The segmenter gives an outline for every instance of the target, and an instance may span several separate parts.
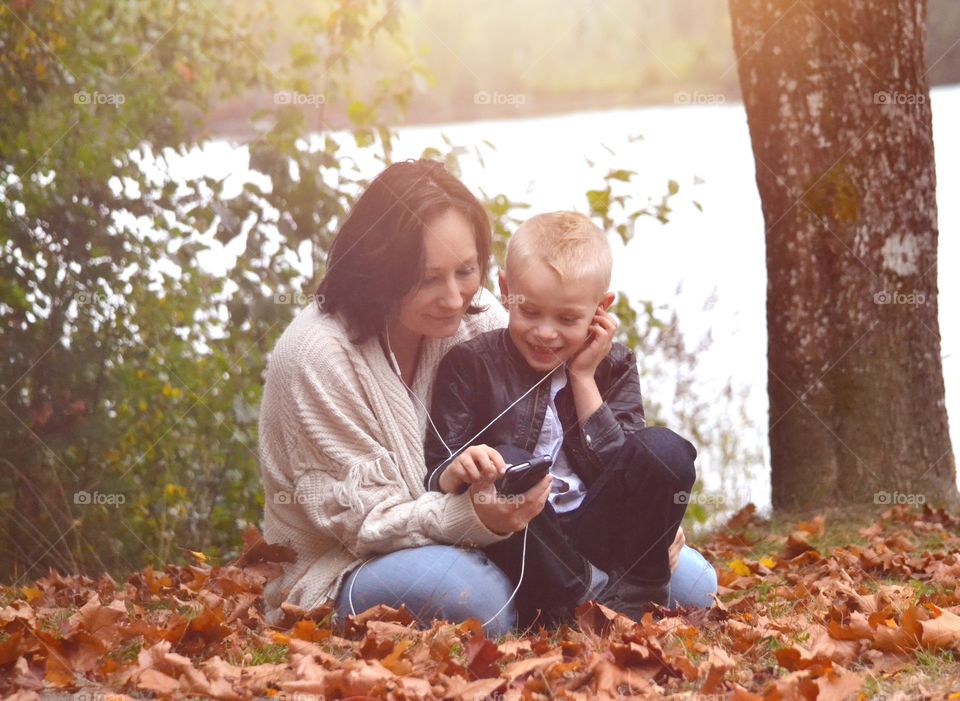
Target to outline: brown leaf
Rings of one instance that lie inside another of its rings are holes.
[[[562,661],[562,655],[557,654],[555,655],[534,657],[521,660],[506,665],[502,672],[502,676],[512,683],[518,678],[537,670],[541,670],[545,669],[551,665]]]
[[[164,695],[170,694],[180,689],[180,681],[154,669],[147,669],[140,675],[136,687]]]
[[[503,641],[499,646],[499,650],[505,657],[521,655],[521,653],[530,652],[532,649],[530,640],[525,638],[521,638],[519,639]]]
[[[10,623],[15,621],[23,628],[28,630],[36,627],[37,623],[34,607],[27,603],[22,601],[14,601],[9,605],[0,610],[0,623],[6,629]]]
[[[804,532],[812,536],[819,536],[823,534],[825,529],[825,518],[821,515],[815,516],[815,518],[808,522],[802,521],[797,524],[797,530]]]
[[[493,698],[493,694],[501,688],[505,683],[503,679],[494,679],[484,678],[468,683],[460,689],[455,698],[465,701],[484,701],[487,699]]]
[[[280,562],[291,563],[296,561],[296,550],[277,544],[270,544],[266,542],[256,526],[250,525],[243,533],[244,551],[236,561],[232,564],[240,568],[263,562]]]
[[[836,664],[847,664],[853,662],[868,645],[854,640],[841,640],[833,638],[826,629],[820,628],[814,634],[809,646],[811,654],[816,658],[832,661]]]
[[[736,666],[736,661],[720,648],[711,646],[707,659],[700,663],[699,671],[704,680],[700,692],[708,695],[724,691],[722,684],[724,675]]]
[[[758,694],[751,693],[738,684],[732,684],[732,691],[725,701],[762,701],[763,697]]]
[[[729,518],[726,524],[726,529],[733,531],[741,530],[751,524],[756,519],[756,506],[752,503],[748,503]]]
[[[0,666],[8,664],[17,660],[20,655],[20,645],[22,634],[20,630],[16,630],[8,637],[0,642]]]
[[[863,685],[866,675],[848,670],[838,665],[834,665],[823,675],[816,679],[816,685],[819,690],[816,701],[842,701],[851,698],[853,694],[859,691]]]
[[[916,546],[903,533],[899,533],[884,541],[887,546],[893,550],[904,552],[913,552]]]
[[[946,648],[957,648],[960,643],[960,617],[949,611],[941,610],[937,607],[932,607],[936,616],[920,622],[922,632],[921,639],[924,647],[935,649]]]
[[[790,673],[778,679],[771,688],[766,691],[763,699],[772,701],[776,699],[815,701],[819,693],[819,689],[809,670],[804,670]]]
[[[494,643],[483,637],[475,637],[466,644],[467,667],[473,678],[487,678],[499,676],[499,670],[496,662],[502,658],[503,654]]]
[[[385,690],[386,681],[395,681],[399,678],[377,661],[359,660],[348,660],[342,668],[333,670],[315,669],[316,678],[308,680],[296,680],[285,682],[280,685],[283,691],[311,694],[322,694],[326,698],[337,698],[370,695],[377,696],[380,689]]]
[[[358,654],[365,659],[382,659],[388,655],[394,648],[394,641],[389,638],[381,638],[378,636],[368,634],[357,649]]]
[[[470,638],[479,637],[483,637],[484,635],[482,623],[478,619],[471,618],[464,621],[457,626],[458,630],[468,634]]]
[[[36,630],[31,632],[40,643],[43,656],[45,660],[45,680],[52,685],[60,687],[69,687],[75,683],[75,676],[64,641],[42,630]]]
[[[596,602],[591,600],[580,606],[575,611],[575,616],[579,629],[585,634],[603,638],[614,632],[626,630],[633,627],[635,623],[625,616]]]
[[[151,565],[147,565],[140,573],[148,589],[151,594],[158,594],[162,589],[172,587],[174,582],[169,575],[165,574],[155,575]]]
[[[366,628],[367,621],[387,621],[396,622],[402,625],[409,625],[414,622],[414,618],[402,603],[398,610],[383,604],[379,604],[354,616],[348,614],[346,622],[347,635],[362,633]]]
[[[631,694],[648,693],[652,690],[651,684],[643,674],[632,668],[623,669],[605,659],[600,659],[593,670],[592,688],[595,693],[617,698],[622,697],[621,689],[625,687]]]
[[[842,624],[834,620],[830,620],[827,625],[829,634],[839,640],[857,640],[861,639],[872,640],[873,636],[873,629],[869,624],[865,616],[859,612],[854,612],[850,616],[846,624]]]
[[[44,689],[44,683],[42,677],[33,670],[25,657],[19,657],[13,667],[13,676],[9,680],[15,688],[38,691]]]
[[[647,646],[636,642],[624,643],[611,643],[609,648],[614,660],[618,666],[625,667],[651,665],[657,666],[655,672],[660,672],[659,656],[654,654],[652,650]]]
[[[68,619],[61,631],[64,637],[68,638],[76,634],[78,630],[84,630],[97,638],[107,648],[111,647],[118,642],[121,636],[120,625],[127,615],[127,610],[122,601],[116,599],[108,606],[102,605],[98,594],[94,593],[87,602],[72,616]]]
[[[414,643],[409,639],[401,639],[394,647],[393,651],[381,660],[382,665],[397,675],[405,675],[411,673],[412,667],[409,661],[402,658],[403,654]]]
[[[290,634],[292,637],[312,642],[319,642],[330,637],[333,632],[328,628],[318,629],[316,621],[310,620],[302,620],[296,624]]]
[[[6,697],[4,701],[42,701],[41,695],[32,690],[19,690]],[[16,8],[18,4],[22,5],[29,4],[23,0],[19,2],[14,2],[13,5]]]
[[[795,558],[802,553],[814,549],[807,540],[811,535],[807,532],[798,530],[791,533],[788,537],[784,552],[784,558],[789,559]]]
[[[296,639],[289,639],[289,647],[291,662],[297,669],[298,675],[303,676],[303,668],[320,665],[333,667],[339,664],[340,659],[322,649],[319,645]]]
[[[899,625],[893,618],[884,618],[883,612],[872,614],[868,620],[872,620],[876,617],[883,619],[883,623],[876,627],[874,636],[873,647],[888,652],[900,653],[912,651],[919,646],[923,630],[921,622],[929,617],[927,610],[917,606],[910,606],[904,610]]]

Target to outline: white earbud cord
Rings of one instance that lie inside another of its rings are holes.
[[[430,416],[430,412],[412,389],[404,381],[398,363],[390,345],[389,334],[385,332],[386,342],[395,372],[403,385],[424,411],[431,426],[451,458],[456,454],[446,443]],[[554,373],[564,363],[560,363],[525,392],[458,449],[457,453],[471,445],[473,441]],[[495,615],[481,625],[485,627],[498,617],[514,599],[523,580],[525,568],[525,557],[527,544],[528,524],[524,529],[524,536],[521,559],[521,570],[517,585],[508,599]],[[348,592],[348,598],[352,614],[356,615],[352,597],[353,586],[360,571],[369,559],[365,560],[358,568],[352,578]]]
[[[389,342],[389,335],[385,333],[387,345],[393,364],[394,369],[403,385],[423,409],[432,427],[438,438],[448,452],[448,457],[452,457],[468,446],[485,431],[548,378],[563,364],[562,362],[557,365],[513,402],[472,437],[455,451],[448,446],[432,420],[429,411],[412,389],[407,386],[403,379],[396,359]]]

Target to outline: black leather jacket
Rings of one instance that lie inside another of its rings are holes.
[[[480,443],[493,447],[509,444],[530,452],[536,447],[549,402],[550,380],[546,380],[475,439],[475,434],[545,376],[529,367],[504,328],[481,335],[451,349],[440,362],[432,394],[431,417],[444,442],[456,453],[451,457],[429,424],[425,441],[425,457],[428,470],[424,483],[427,490],[437,490],[440,474],[462,449]],[[594,377],[604,403],[580,425],[570,384],[565,385],[557,394],[556,407],[564,433],[562,448],[570,466],[589,487],[623,443],[625,433],[640,431],[645,423],[638,373],[634,352],[617,342],[599,365]],[[554,372],[566,372],[565,367]]]

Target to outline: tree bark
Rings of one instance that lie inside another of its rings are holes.
[[[946,415],[938,317],[937,266],[938,233],[930,97],[924,56],[926,4],[924,0],[729,0],[741,88],[748,118],[765,221],[772,498],[775,509],[807,509],[827,504],[960,503]]]

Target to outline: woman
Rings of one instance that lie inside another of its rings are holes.
[[[504,310],[482,286],[490,256],[491,232],[486,213],[473,195],[439,163],[424,160],[394,164],[381,173],[361,196],[330,247],[326,274],[317,291],[317,304],[304,309],[281,336],[270,358],[260,415],[260,465],[266,493],[264,538],[294,548],[298,558],[263,590],[269,623],[278,621],[283,600],[308,609],[334,599],[340,616],[383,602],[395,606],[402,602],[421,620],[477,618],[486,623],[488,634],[497,635],[512,629],[516,617],[508,602],[513,589],[505,575],[472,546],[488,546],[523,528],[544,507],[550,487],[549,475],[527,493],[520,507],[503,501],[473,502],[469,492],[458,495],[424,491],[422,441],[428,426],[427,402],[440,358],[454,345],[507,322]],[[688,581],[714,572],[694,551],[676,546],[680,564],[690,560]],[[701,596],[709,587],[698,586],[693,593]]]

